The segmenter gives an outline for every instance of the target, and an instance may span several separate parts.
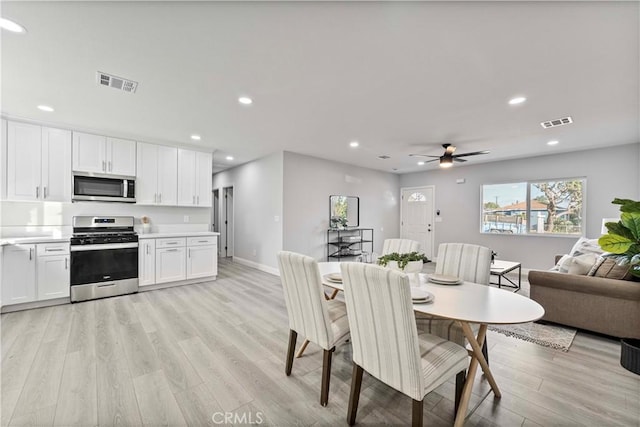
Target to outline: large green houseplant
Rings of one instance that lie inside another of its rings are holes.
[[[621,217],[619,222],[609,222],[605,224],[609,234],[601,236],[598,242],[603,250],[616,255],[618,264],[623,265],[630,265],[630,273],[634,276],[640,278],[640,202],[628,199],[621,199],[615,198],[612,203],[620,205]]]

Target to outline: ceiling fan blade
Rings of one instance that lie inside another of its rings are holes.
[[[439,158],[440,156],[427,155],[419,154],[409,154],[410,157],[426,157]]]
[[[477,155],[488,154],[491,152],[489,151],[479,151],[475,152],[463,153],[461,154],[453,155],[453,157],[463,157]]]
[[[465,159],[461,159],[456,157],[458,156],[453,156],[453,161],[458,162],[466,162],[467,160]]]
[[[428,163],[438,161],[441,159],[437,158],[435,159],[426,161],[423,163]]]

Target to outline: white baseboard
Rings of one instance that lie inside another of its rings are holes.
[[[241,258],[234,256],[233,261],[239,264],[245,265],[276,276],[280,276],[279,271],[277,268],[272,267]]]

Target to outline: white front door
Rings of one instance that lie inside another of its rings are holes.
[[[420,242],[421,246],[421,250],[429,259],[433,259],[434,231],[434,186],[424,186],[426,187],[402,188],[401,220],[401,238],[410,239]]]

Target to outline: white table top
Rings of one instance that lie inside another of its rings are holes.
[[[414,304],[414,311],[429,314],[436,316],[475,323],[496,324],[512,324],[523,323],[538,320],[544,315],[544,309],[540,304],[526,297],[501,289],[469,282],[465,282],[459,285],[438,285],[427,281],[427,275],[420,274],[420,287],[432,293],[435,297],[433,303],[419,304]],[[324,285],[338,289],[343,290],[342,284],[328,281],[323,278],[325,274],[340,272],[340,262],[320,262],[319,267]]]
[[[490,268],[492,272],[500,272],[504,270],[512,269],[520,266],[522,264],[518,262],[517,262],[501,260],[494,260]]]

